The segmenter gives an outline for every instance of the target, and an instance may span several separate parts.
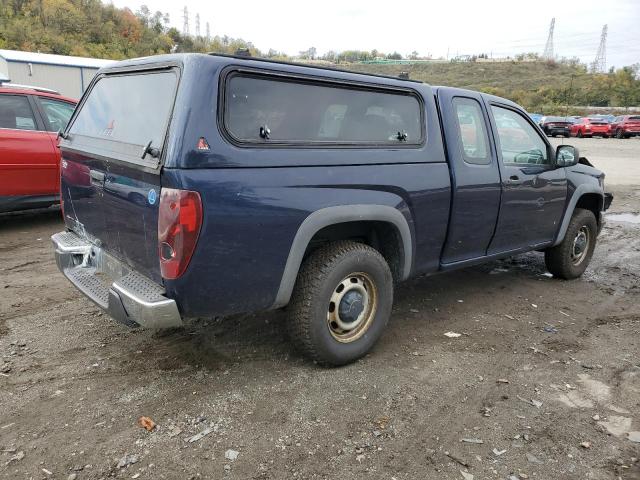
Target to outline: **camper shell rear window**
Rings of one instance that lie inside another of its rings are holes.
[[[135,163],[158,163],[157,159],[146,156],[146,162],[141,159],[147,145],[161,153],[164,143],[165,137],[173,107],[178,78],[176,69],[163,69],[165,70],[120,73],[101,76],[93,86],[87,97],[83,102],[68,131],[72,147],[85,148],[110,157]]]
[[[409,90],[328,81],[248,72],[231,72],[223,83],[223,94],[224,100],[222,118],[225,133],[233,143],[247,146],[324,146],[401,147],[421,145],[424,141],[424,120],[422,102],[417,94]]]

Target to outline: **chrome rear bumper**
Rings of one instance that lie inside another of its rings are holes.
[[[133,270],[108,253],[72,232],[60,232],[51,237],[55,250],[56,262],[60,271],[83,293],[118,321],[132,327],[141,326],[152,328],[168,328],[182,325],[182,321],[175,301],[164,296],[164,288]]]

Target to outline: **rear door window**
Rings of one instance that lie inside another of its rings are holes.
[[[490,163],[490,157],[488,147],[488,138],[483,115],[479,103],[474,99],[462,97],[454,97],[453,104],[456,114],[464,159],[466,163],[486,165]]]
[[[82,105],[69,130],[74,144],[76,136],[84,137],[83,144],[92,145],[85,139],[93,139],[96,146],[112,143],[124,144],[130,147],[131,157],[139,158],[142,150],[150,141],[152,146],[161,150],[174,101],[178,75],[173,70],[160,72],[138,72],[130,74],[107,75],[99,79],[90,92],[86,100]],[[120,148],[121,153],[126,151]]]
[[[408,92],[364,89],[355,87],[316,83],[304,83],[291,80],[233,73],[226,82],[224,124],[227,131],[235,140],[244,143],[280,144],[285,143],[312,144],[414,145],[423,142],[421,104],[416,96]]]
[[[66,102],[42,97],[38,97],[40,103],[45,114],[45,126],[48,131],[54,131],[64,130],[75,109],[75,105]]]
[[[23,95],[0,95],[0,128],[23,130],[37,130],[35,118],[27,97]]]

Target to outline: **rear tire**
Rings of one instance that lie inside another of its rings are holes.
[[[624,137],[623,133],[621,129],[618,129],[616,132],[616,138],[621,139],[625,138]]]
[[[582,138],[583,136],[582,131],[580,130],[578,130],[576,136],[578,138]]]
[[[366,245],[352,241],[339,241],[327,245],[313,252],[304,262],[298,275],[290,303],[288,307],[288,329],[290,338],[304,355],[324,366],[340,366],[354,361],[369,352],[380,337],[389,320],[393,301],[393,279],[388,264],[378,251]]]
[[[592,257],[595,246],[598,229],[596,218],[591,211],[583,209],[575,209],[563,240],[560,244],[545,250],[545,263],[550,273],[557,277],[565,279],[574,279],[582,275],[587,267]]]

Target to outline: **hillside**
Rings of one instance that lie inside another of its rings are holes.
[[[251,43],[225,36],[216,36],[206,41],[203,37],[185,37],[177,29],[169,27],[169,16],[160,11],[153,12],[143,5],[136,13],[127,8],[120,9],[97,0],[0,0],[0,49],[9,49],[109,59],[123,59],[174,52],[202,52],[215,51],[231,53],[240,48],[248,48],[254,53],[259,53]]]
[[[622,69],[615,73],[595,75],[587,73],[584,66],[576,63],[544,62],[519,62],[485,63],[464,62],[460,63],[380,64],[350,64],[349,69],[371,73],[396,76],[401,72],[408,72],[411,79],[421,80],[432,85],[444,85],[483,91],[512,99],[531,110],[557,111],[559,105],[628,106],[640,104],[640,82],[634,78],[635,71],[630,68]]]
[[[351,64],[350,69],[380,74],[396,76],[401,72],[409,72],[410,78],[423,81],[432,85],[446,85],[477,90],[483,88],[493,88],[513,90],[534,90],[543,85],[552,88],[563,88],[572,75],[585,77],[584,70],[578,66],[548,62],[505,62],[499,63],[449,62],[447,63],[390,64]]]

